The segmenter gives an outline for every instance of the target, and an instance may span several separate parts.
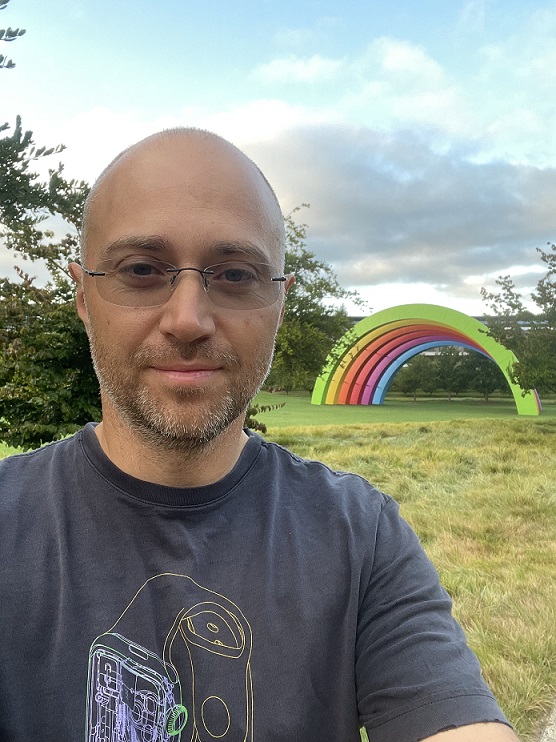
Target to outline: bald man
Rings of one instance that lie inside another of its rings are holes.
[[[181,129],[154,135],[124,151],[104,171],[92,190],[85,209],[81,262],[69,266],[77,287],[77,310],[85,326],[100,387],[103,416],[71,438],[0,463],[0,553],[3,625],[0,641],[0,733],[1,742],[45,741],[126,742],[184,741],[193,742],[356,742],[364,725],[372,742],[509,742],[517,740],[481,677],[480,668],[450,610],[450,601],[412,531],[399,516],[395,502],[357,476],[334,472],[318,462],[306,461],[242,428],[246,408],[266,377],[292,276],[284,275],[284,225],[277,199],[259,169],[234,146],[204,131]]]

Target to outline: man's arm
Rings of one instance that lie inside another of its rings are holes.
[[[480,723],[469,725],[446,731],[441,732],[425,739],[421,742],[519,742],[518,738],[510,728],[504,724],[498,723]]]

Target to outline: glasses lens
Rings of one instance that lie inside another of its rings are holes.
[[[98,289],[101,296],[111,303],[121,306],[148,307],[161,305],[167,301],[172,292],[172,283],[174,276],[169,270],[174,269],[172,265],[144,257],[131,256],[122,260],[114,261],[104,261],[99,264],[96,271],[106,274],[98,277]]]
[[[271,268],[266,264],[237,262],[233,261],[215,265],[206,268],[205,275],[209,297],[216,306],[232,309],[255,309],[265,307],[274,303],[280,294],[280,283],[272,280],[273,274]]]

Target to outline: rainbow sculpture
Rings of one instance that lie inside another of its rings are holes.
[[[513,353],[488,335],[486,328],[481,322],[456,310],[430,304],[409,304],[395,307],[375,313],[357,323],[334,347],[316,381],[311,400],[313,404],[340,404],[377,405],[383,403],[390,384],[397,371],[412,357],[428,349],[451,345],[459,346],[481,353],[495,362],[503,373],[511,389],[519,415],[539,415],[541,407],[536,390],[524,390],[510,378],[509,370],[517,359]]]

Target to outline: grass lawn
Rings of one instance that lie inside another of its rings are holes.
[[[271,430],[296,425],[337,425],[391,422],[421,422],[459,418],[518,418],[515,404],[512,398],[495,398],[487,403],[478,398],[454,398],[451,402],[447,399],[429,398],[418,398],[417,403],[405,397],[388,397],[384,405],[311,405],[309,392],[271,393],[262,391],[256,396],[256,403],[263,405],[275,405],[285,403],[284,407],[260,414],[257,418]],[[556,418],[556,399],[543,400],[543,409],[540,419]],[[535,419],[521,416],[520,419]]]
[[[311,406],[308,395],[260,394],[259,404],[286,402],[286,407],[258,416],[268,427],[266,437],[288,447],[302,456],[322,460],[334,468],[358,472],[399,501],[403,516],[413,525],[454,601],[454,610],[482,664],[484,674],[523,742],[535,742],[556,692],[556,405],[546,403],[541,417],[519,417],[511,400],[498,400],[487,405],[475,400],[429,400],[415,403],[400,398],[380,407]],[[0,457],[13,451],[0,447]]]

